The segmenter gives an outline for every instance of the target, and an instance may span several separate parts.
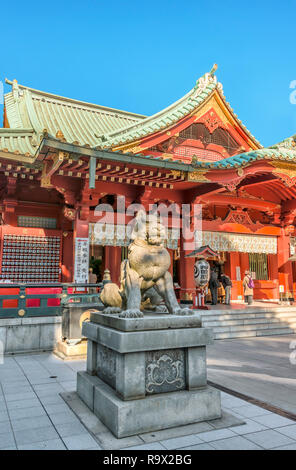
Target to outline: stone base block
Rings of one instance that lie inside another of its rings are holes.
[[[118,438],[120,438],[153,431],[220,418],[221,416],[221,408],[220,391],[208,386],[198,390],[185,390],[176,392],[164,393],[152,395],[142,399],[126,401],[121,400],[116,394],[115,390],[97,377],[91,376],[86,372],[78,372],[77,383],[77,392],[79,396],[95,414],[112,432]]]
[[[86,358],[87,352],[87,341],[81,341],[81,343],[74,345],[67,344],[65,341],[58,341],[54,353],[63,359],[65,360],[68,359],[78,359],[82,358],[82,359]]]

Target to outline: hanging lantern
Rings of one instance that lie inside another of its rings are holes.
[[[197,260],[194,266],[194,275],[195,283],[197,287],[202,287],[206,286],[209,281],[210,277],[210,264],[204,259],[199,259],[201,260]]]

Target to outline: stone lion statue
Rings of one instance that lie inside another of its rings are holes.
[[[136,216],[135,223],[131,235],[131,242],[128,248],[128,259],[124,260],[121,265],[120,282],[120,287],[113,283],[105,284],[102,292],[100,298],[105,307],[102,313],[119,313],[119,317],[143,317],[142,310],[161,310],[160,302],[164,301],[166,309],[170,314],[181,315],[190,315],[194,312],[188,308],[181,308],[177,301],[174,290],[172,277],[169,271],[171,261],[169,253],[163,244],[166,234],[166,230],[157,214],[146,216],[145,212],[140,210]]]

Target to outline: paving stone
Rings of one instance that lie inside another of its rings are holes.
[[[48,396],[54,396],[54,395],[58,396],[58,393],[60,393],[64,391],[64,389],[58,384],[59,389],[55,391],[52,391],[47,389],[39,390],[35,390],[35,392],[39,399],[41,399]]]
[[[238,436],[234,437],[231,437],[227,439],[223,439],[215,441],[212,441],[211,444],[215,449],[220,450],[258,450],[262,449],[259,446],[243,437],[244,436]]]
[[[15,409],[9,410],[9,415],[11,420],[15,420],[25,418],[31,418],[39,416],[46,415],[46,413],[42,406],[38,405],[38,406],[31,407],[20,409]]]
[[[243,400],[239,398],[229,395],[228,394],[228,398],[221,399],[222,407],[228,408],[232,408],[246,405],[246,401]]]
[[[61,385],[57,382],[53,383],[39,384],[32,386],[38,395],[38,392],[43,392],[45,391],[49,393],[47,394],[58,393],[59,393],[63,391],[63,389]]]
[[[45,405],[52,404],[63,404],[65,403],[63,399],[57,394],[53,394],[55,395],[49,395],[42,397],[39,396],[40,402]]]
[[[118,439],[106,428],[108,430],[106,431],[95,434],[95,436],[102,448],[106,450],[116,450],[124,448],[129,446],[133,446],[142,445],[143,441],[138,437],[140,436],[132,436],[124,438]]]
[[[262,408],[251,404],[246,404],[243,406],[231,408],[233,409],[231,411],[236,413],[241,416],[248,418],[270,414],[272,414],[267,410]]]
[[[32,399],[18,400],[10,402],[7,403],[7,408],[8,410],[19,409],[29,408],[37,406],[40,406],[40,402],[37,397]]]
[[[142,445],[130,447],[127,447],[120,450],[164,450],[166,449],[161,443],[155,442],[157,443],[146,443]]]
[[[87,433],[86,433],[78,435],[64,438],[63,440],[68,450],[83,450],[96,446],[97,442]]]
[[[213,426],[208,422],[203,422],[201,423],[197,423],[189,425],[166,429],[166,430],[157,431],[149,433],[141,434],[139,435],[141,439],[148,443],[157,441],[166,440],[171,438],[180,437],[192,434],[196,434],[202,432],[213,430]]]
[[[36,398],[36,394],[34,392],[30,391],[30,392],[19,393],[5,394],[5,398],[7,403],[10,402],[23,400],[28,399],[34,399]]]
[[[4,411],[0,411],[0,422],[7,421],[9,420],[9,416],[7,411],[5,409]]]
[[[200,433],[198,434],[198,438],[205,442],[209,442],[221,439],[225,439],[228,438],[233,437],[236,435],[229,429],[217,429],[219,430],[214,430],[207,432]]]
[[[201,444],[202,440],[196,435],[188,435],[190,436],[185,436],[166,440],[162,440],[161,443],[164,447],[164,448],[169,450],[172,449],[178,449],[182,447],[195,445],[196,444]]]
[[[291,438],[296,440],[296,422],[295,424],[289,425],[287,425],[283,427],[276,428],[275,430]]]
[[[96,446],[89,448],[86,450],[91,451],[89,450],[94,451],[103,450],[101,446],[100,447],[98,443]]]
[[[295,424],[295,421],[289,419],[279,415],[272,413],[272,414],[261,416],[254,417],[253,420],[267,427],[271,428],[275,428],[288,425],[292,425]]]
[[[55,427],[60,436],[64,438],[65,437],[73,436],[85,433],[87,432],[87,430],[78,420],[77,422],[73,422],[64,424],[56,424]]]
[[[204,444],[199,444],[192,446],[187,447],[179,449],[180,450],[190,451],[193,450],[217,450],[214,447],[207,443],[202,443]]]
[[[231,427],[231,429],[235,434],[242,435],[268,429],[267,427],[250,419],[246,419],[244,425]]]
[[[36,442],[32,444],[27,444],[17,446],[19,450],[66,450],[66,448],[62,440],[58,439],[51,439],[53,440],[49,440],[40,442]]]
[[[278,447],[273,448],[272,450],[296,450],[296,442],[295,444],[291,444]]]
[[[34,429],[42,427],[51,426],[52,424],[49,418],[45,415],[41,415],[41,416],[34,417],[30,417],[19,419],[15,419],[11,420],[11,423],[14,431],[19,431],[29,429]]]
[[[243,418],[240,416],[236,417],[233,413],[234,412],[229,413],[229,412],[222,409],[222,417],[220,418],[208,421],[209,424],[215,429],[222,429],[227,428],[229,427],[243,424],[245,422],[245,418]]]
[[[6,396],[9,394],[21,394],[26,393],[33,392],[32,387],[29,385],[31,384],[25,384],[27,385],[17,386],[13,385],[13,386],[10,385],[5,388],[3,386],[3,390]]]
[[[30,444],[37,442],[46,441],[54,439],[58,439],[59,437],[56,431],[53,426],[47,426],[42,428],[32,429],[28,429],[20,431],[15,431],[15,437],[18,447],[21,445]]]
[[[54,425],[71,423],[75,423],[79,422],[78,418],[69,410],[58,413],[54,413],[49,415]]]
[[[259,445],[265,449],[270,449],[281,446],[291,444],[295,444],[296,442],[288,437],[276,431],[269,429],[269,430],[252,433],[247,435],[247,439]]]
[[[11,426],[10,421],[2,421],[4,422],[0,422],[0,434],[3,434],[7,432],[8,433],[10,433],[12,430]]]
[[[0,434],[0,449],[3,449],[7,447],[13,446],[15,445],[15,441],[12,432],[6,432]]]
[[[0,413],[1,411],[5,411],[7,410],[6,403],[5,403],[3,398],[0,398]]]
[[[64,403],[59,403],[57,404],[47,404],[43,405],[45,409],[48,414],[55,414],[63,412],[67,412],[69,411],[69,407]]]
[[[50,378],[51,373],[48,373],[48,377],[41,377],[43,378],[36,376],[38,377],[32,378],[30,379],[30,383],[32,386],[39,385],[47,384],[58,383],[56,378]]]

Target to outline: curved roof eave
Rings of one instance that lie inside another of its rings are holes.
[[[288,161],[296,163],[296,148],[295,150],[280,148],[282,149],[270,148],[260,148],[262,149],[254,150],[230,157],[214,162],[204,162],[198,161],[193,164],[194,168],[213,169],[227,169],[240,167],[245,166],[255,161],[263,160],[277,160]]]
[[[232,117],[254,143],[257,147],[262,148],[262,146],[246,127],[234,112],[224,95],[222,85],[214,74],[216,67],[214,66],[211,72],[206,74],[197,80],[195,87],[184,96],[169,106],[157,113],[144,119],[138,123],[130,125],[126,127],[102,136],[101,148],[111,148],[127,144],[170,127],[175,124],[181,119],[191,113],[209,98],[212,93],[216,90]]]

